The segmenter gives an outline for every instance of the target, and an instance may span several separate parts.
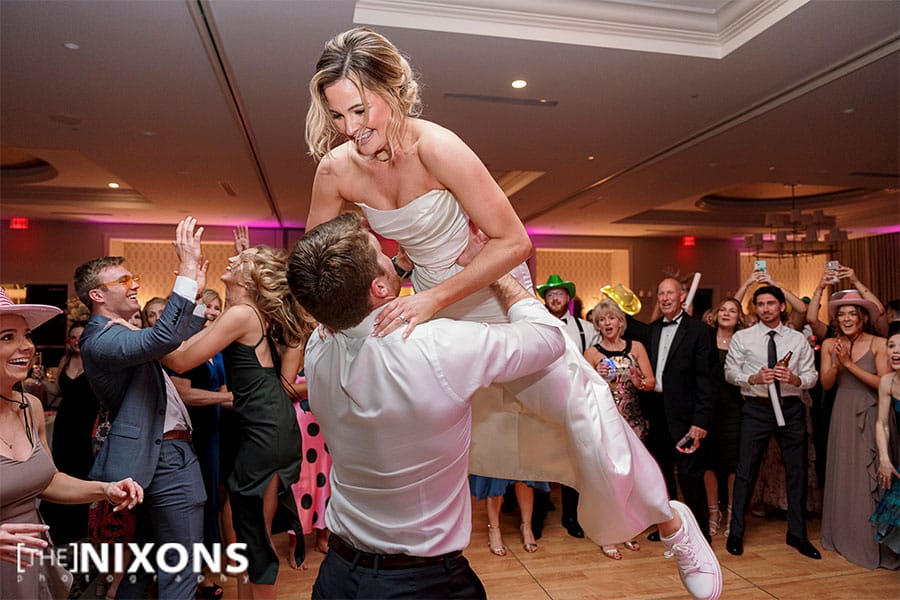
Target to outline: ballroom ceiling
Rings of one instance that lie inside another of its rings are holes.
[[[450,128],[470,144],[509,193],[511,202],[531,233],[573,235],[733,237],[766,230],[764,212],[791,206],[822,209],[853,237],[900,229],[900,2],[870,0],[670,0],[470,0],[435,2],[392,0],[197,1],[55,2],[4,0],[0,4],[0,144],[2,148],[0,215],[81,222],[170,223],[192,213],[206,224],[304,227],[315,166],[302,141],[309,78],[326,39],[360,23],[384,33],[409,57],[423,84],[424,116]],[[528,81],[524,89],[511,88],[514,78]],[[703,202],[708,195],[728,201]]]

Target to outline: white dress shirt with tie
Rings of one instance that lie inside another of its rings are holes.
[[[754,326],[735,332],[731,341],[724,368],[726,381],[731,384],[741,386],[742,395],[769,398],[768,388],[766,384],[751,385],[748,380],[762,368],[768,366],[768,355],[769,331],[776,331],[774,337],[779,361],[791,351],[792,355],[787,367],[802,381],[799,387],[786,382],[780,383],[780,394],[782,398],[790,396],[801,396],[801,390],[813,387],[818,377],[815,367],[813,350],[802,333],[789,328],[782,324],[775,328],[770,328],[759,321]]]
[[[661,331],[656,366],[655,377],[656,383],[654,389],[658,394],[663,392],[662,384],[663,380],[663,375],[669,351],[671,347],[673,340],[684,314],[683,310],[673,320],[664,319]]]

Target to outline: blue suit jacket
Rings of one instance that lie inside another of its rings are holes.
[[[152,480],[159,457],[166,411],[166,390],[159,359],[177,348],[181,342],[200,330],[205,319],[191,315],[195,304],[173,292],[154,327],[135,331],[122,326],[107,326],[108,317],[92,315],[79,341],[86,376],[102,407],[110,412],[111,430],[99,451],[89,475],[89,479],[111,481],[131,477],[146,489]]]

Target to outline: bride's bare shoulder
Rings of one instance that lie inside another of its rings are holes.
[[[413,131],[420,142],[422,139],[429,140],[444,140],[448,138],[454,138],[458,139],[458,136],[450,130],[436,123],[421,119],[417,119],[409,121],[415,125]]]

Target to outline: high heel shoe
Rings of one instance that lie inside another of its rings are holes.
[[[638,551],[640,550],[640,546],[637,540],[631,540],[633,541],[628,541],[624,542],[624,546],[630,550],[633,551]]]
[[[615,545],[610,546],[602,545],[601,548],[603,553],[609,558],[615,560],[620,560],[623,558],[621,553]]]
[[[491,553],[497,556],[506,556],[506,548],[502,541],[502,536],[500,532],[499,526],[493,526],[488,523],[489,547]]]
[[[717,505],[712,505],[708,507],[709,511],[709,535],[714,536],[717,534],[722,520],[722,514]]]
[[[725,529],[724,533],[727,537],[730,533],[730,523],[732,515],[732,505],[728,505],[727,510],[725,514]]]
[[[538,545],[534,540],[534,536],[532,532],[530,523],[524,522],[520,526],[520,532],[523,548],[527,553],[535,553],[538,549]],[[527,541],[529,539],[532,541]]]

